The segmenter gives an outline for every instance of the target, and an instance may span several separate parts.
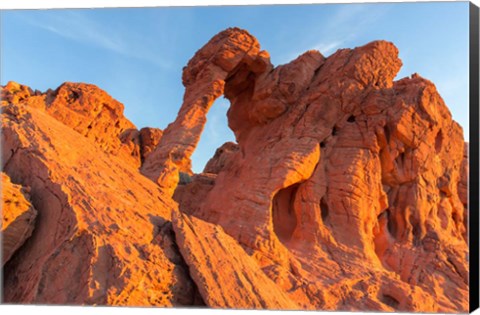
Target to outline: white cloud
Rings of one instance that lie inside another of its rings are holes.
[[[332,53],[342,46],[341,45],[345,42],[342,40],[339,41],[335,41],[323,43],[324,42],[320,43],[313,47],[313,49],[320,51],[323,55],[328,55],[331,53]]]

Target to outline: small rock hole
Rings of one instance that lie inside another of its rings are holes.
[[[72,100],[76,100],[80,98],[80,94],[78,92],[74,91],[72,91],[70,96]]]
[[[440,153],[442,147],[443,141],[443,135],[441,129],[437,134],[435,140],[435,149],[437,154]]]
[[[351,123],[355,122],[356,119],[355,116],[351,115],[352,116],[348,117],[347,122]]]
[[[383,294],[382,297],[382,302],[391,307],[395,309],[398,308],[399,304],[400,304],[398,300],[389,295],[385,294]]]
[[[332,130],[332,136],[336,136],[338,133],[338,127],[336,126],[334,126]]]
[[[384,129],[385,136],[388,143],[390,140],[390,130],[388,126],[385,126]]]
[[[325,198],[321,198],[320,204],[320,208],[322,220],[325,223],[329,215],[329,208],[327,202],[326,203]]]
[[[295,184],[280,190],[274,197],[272,203],[272,217],[274,230],[280,241],[284,242],[288,242],[291,238],[296,227],[297,221],[294,209],[294,203],[296,194],[300,184]]]
[[[389,209],[388,209],[385,211],[388,217],[387,224],[387,229],[391,236],[396,237],[397,229],[397,225]]]

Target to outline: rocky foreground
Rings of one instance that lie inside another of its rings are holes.
[[[123,105],[94,85],[66,82],[55,90],[40,92],[10,81],[2,90],[2,169],[3,303],[20,303],[155,306],[203,306],[219,308],[239,308],[459,312],[468,312],[467,179],[468,158],[462,128],[455,122],[432,82],[416,75],[393,82],[401,66],[395,45],[381,40],[353,49],[341,49],[326,59],[319,51],[308,51],[290,63],[274,67],[256,39],[246,31],[234,28],[219,33],[195,54],[183,71],[184,100],[176,120],[163,131],[155,128],[137,129],[123,114]],[[201,136],[210,106],[223,94],[231,102],[227,120],[236,137],[236,143],[227,143],[217,150],[202,174],[192,174],[190,158]]]

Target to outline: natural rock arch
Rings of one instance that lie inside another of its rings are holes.
[[[198,142],[204,126],[206,113],[216,98],[223,94],[231,101],[227,119],[239,145],[213,177],[204,176],[194,183],[202,194],[183,209],[204,221],[220,225],[224,231],[240,243],[279,284],[288,283],[295,288],[295,301],[308,304],[315,295],[303,286],[305,280],[334,293],[333,283],[340,283],[347,273],[349,277],[371,279],[373,293],[365,294],[364,307],[373,301],[385,307],[406,310],[422,309],[431,311],[461,309],[467,304],[464,293],[467,289],[466,262],[457,262],[456,257],[464,257],[468,251],[465,240],[465,208],[458,190],[465,181],[458,172],[464,158],[462,129],[452,119],[451,114],[431,82],[416,75],[393,82],[402,64],[394,44],[384,41],[376,41],[354,49],[341,49],[326,59],[317,51],[308,51],[291,62],[274,68],[269,61],[268,53],[261,51],[257,41],[244,30],[230,29],[218,34],[197,53],[184,70],[183,80],[186,90],[183,104],[176,121],[168,127],[158,147],[145,161],[142,172],[161,186],[163,191],[173,195],[181,172],[190,173],[190,157]],[[446,281],[453,281],[457,284],[436,293],[431,289]],[[441,305],[433,304],[433,296],[455,297]],[[342,301],[334,294],[326,298],[331,305],[340,305]],[[322,263],[305,271],[302,266],[313,261]],[[313,299],[318,307],[324,307],[324,298]],[[398,257],[407,257],[411,264],[405,267]],[[424,167],[430,159],[442,162]],[[437,252],[447,258],[430,259]],[[442,270],[432,274],[438,264],[443,264]],[[189,199],[181,195],[178,200]]]
[[[468,308],[467,184],[468,148],[465,152],[461,127],[455,123],[433,84],[417,75],[392,82],[401,65],[395,45],[380,40],[358,48],[340,50],[326,59],[317,51],[307,52],[290,63],[273,68],[253,37],[243,30],[230,29],[218,35],[196,54],[184,71],[185,101],[176,121],[169,128],[165,139],[157,146],[162,131],[150,129],[138,130],[122,116],[123,106],[92,86],[69,84],[44,94],[10,83],[2,92],[3,168],[14,182],[30,188],[31,202],[38,214],[32,235],[7,263],[5,301],[29,303],[38,302],[141,305],[154,304],[167,306],[197,304],[194,281],[209,307],[241,307],[243,302],[264,307],[316,309],[445,312],[465,312]],[[180,172],[190,172],[189,160],[204,127],[205,115],[215,99],[223,93],[230,101],[229,124],[239,142],[222,145],[203,174],[194,175],[192,183],[179,186],[175,192],[182,215],[176,211],[177,203],[163,193],[175,190]],[[163,189],[139,174],[136,166],[147,159],[144,169]],[[238,282],[231,274],[247,274]],[[193,279],[182,261],[183,256]],[[156,155],[147,155],[153,147]]]
[[[197,145],[206,122],[206,116],[210,108],[216,99],[229,91],[225,91],[226,82],[230,81],[229,86],[236,87],[235,78],[256,73],[261,73],[272,67],[267,53],[260,50],[260,46],[257,40],[246,31],[235,28],[230,28],[216,35],[201,49],[195,55],[184,69],[182,79],[185,88],[184,101],[175,121],[166,128],[159,144],[156,149],[145,161],[141,169],[142,173],[159,184],[166,193],[172,195],[178,183],[180,172],[191,173],[191,156]],[[240,86],[244,83],[240,81]]]

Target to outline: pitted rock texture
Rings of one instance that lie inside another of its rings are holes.
[[[393,81],[402,64],[395,45],[380,40],[354,49],[341,49],[326,59],[317,51],[307,52],[288,64],[273,68],[266,52],[261,52],[258,43],[243,31],[231,28],[217,35],[198,52],[184,70],[185,100],[176,122],[188,120],[196,127],[189,130],[190,139],[188,149],[173,142],[163,142],[149,158],[158,160],[154,180],[171,192],[178,182],[177,170],[187,163],[203,127],[205,115],[213,99],[223,93],[230,101],[228,122],[236,137],[238,149],[225,158],[220,169],[213,168],[214,182],[209,184],[194,180],[190,184],[179,186],[180,192],[176,195],[182,210],[206,221],[219,225],[255,257],[266,273],[300,305],[313,305],[316,309],[431,311],[451,312],[468,310],[468,247],[465,241],[465,209],[458,188],[464,180],[464,145],[462,129],[452,118],[448,109],[432,83],[416,74],[409,78]],[[253,44],[245,61],[244,45],[231,49],[236,38],[245,37]],[[183,125],[172,124],[168,129],[183,134]],[[194,203],[188,196],[194,190],[202,192]],[[158,159],[158,151],[172,159]],[[223,68],[218,66],[232,60],[236,61]]]
[[[183,71],[184,99],[176,120],[165,129],[137,129],[121,115],[123,108],[94,86],[67,83],[55,91],[40,92],[11,82],[2,90],[4,171],[18,184],[31,187],[31,202],[39,214],[33,234],[6,265],[5,301],[54,303],[136,305],[174,305],[205,304],[212,307],[422,312],[466,312],[468,308],[468,149],[464,142],[462,128],[455,122],[433,83],[417,74],[394,81],[402,63],[394,44],[381,40],[352,49],[341,49],[327,58],[317,51],[308,51],[286,65],[272,66],[268,52],[262,51],[257,40],[245,30],[231,28],[217,34],[191,59]],[[229,100],[228,123],[237,141],[220,147],[201,174],[192,174],[190,158],[201,136],[210,106],[222,94]],[[74,121],[80,118],[91,123],[84,125]],[[236,285],[228,274],[238,275]]]
[[[135,167],[126,163],[122,157],[109,154],[68,126],[55,119],[42,109],[32,107],[27,104],[3,104],[2,127],[3,146],[2,155],[3,170],[10,176],[13,182],[30,187],[30,199],[38,214],[33,234],[7,263],[4,269],[3,300],[8,303],[81,304],[147,306],[152,305],[162,306],[189,305],[201,303],[195,286],[190,277],[186,266],[176,246],[170,222],[171,213],[178,206],[152,182],[140,174]]]
[[[1,229],[2,249],[2,267],[24,243],[31,235],[35,225],[35,220],[38,212],[34,209],[29,200],[29,195],[26,189],[25,189],[19,185],[13,184],[8,176],[4,173],[2,173],[1,193],[2,197],[2,208],[1,212],[2,216],[0,231]]]

